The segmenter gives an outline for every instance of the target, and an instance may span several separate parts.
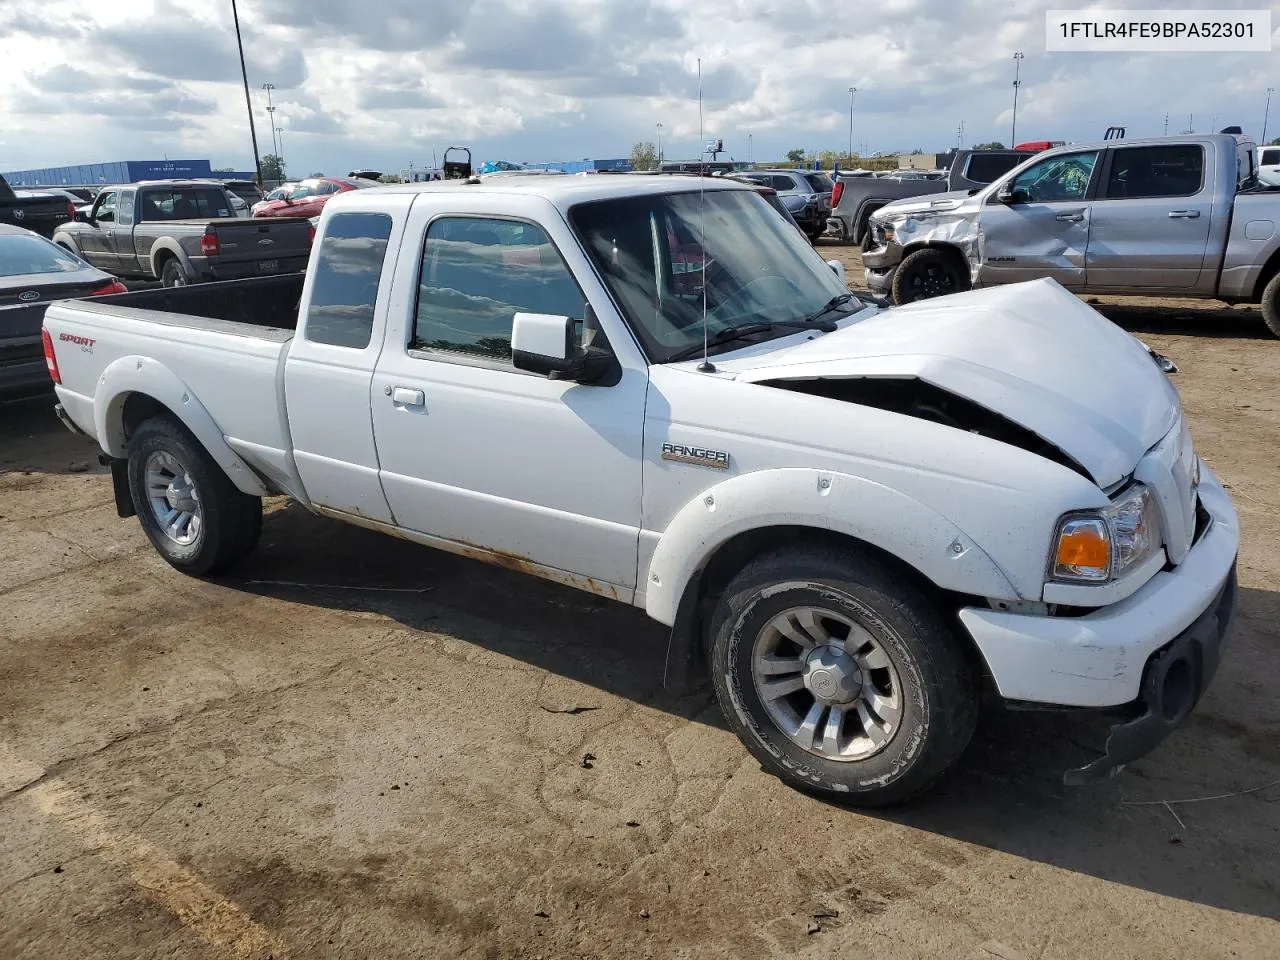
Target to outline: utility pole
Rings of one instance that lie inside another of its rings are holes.
[[[1164,117],[1164,135],[1167,136],[1168,132],[1169,114],[1167,111]]]
[[[277,143],[274,116],[275,107],[272,100],[272,92],[275,88],[275,85],[271,83],[263,83],[262,88],[266,91],[268,102],[267,111],[269,115],[269,122],[272,128],[273,153],[279,162],[279,148]]]
[[[850,97],[849,129],[848,146],[848,157],[852,162],[853,152],[853,137],[854,115],[854,102],[857,89],[855,86],[850,86],[848,90]]]
[[[748,135],[748,164],[753,165],[753,134],[749,132]]]
[[[657,138],[657,158],[659,166],[661,165],[663,159],[662,146],[662,142],[663,122],[656,122]]]
[[[1013,83],[1014,92],[1011,137],[1010,149],[1017,143],[1016,130],[1016,121],[1018,94],[1021,85],[1020,78],[1020,63],[1024,56],[1023,52],[1015,52],[1013,58],[1015,61],[1015,79]]]
[[[1266,90],[1266,107],[1264,113],[1264,121],[1261,141],[1261,145],[1266,145],[1267,141],[1266,137],[1269,117],[1269,107],[1271,98],[1275,88],[1269,87]]]
[[[260,187],[262,183],[261,164],[256,137],[256,131],[248,82],[236,0],[231,0],[234,24],[242,72],[242,78],[247,108],[257,183]]]
[[[958,125],[957,132],[957,142],[956,146],[957,150],[962,149],[963,136],[964,136],[965,121],[961,120]]]

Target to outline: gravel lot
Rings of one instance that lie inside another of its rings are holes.
[[[636,610],[272,504],[260,550],[233,578],[207,583],[178,576],[153,554],[134,520],[117,520],[95,450],[54,421],[47,400],[0,406],[0,958],[342,958],[817,957],[1063,960],[1280,956],[1280,786],[1201,803],[1158,803],[1231,794],[1280,781],[1280,607],[1274,587],[1280,567],[1275,468],[1280,442],[1280,343],[1267,337],[1256,310],[1169,301],[1114,301],[1099,307],[1174,359],[1199,450],[1230,486],[1244,526],[1238,622],[1216,681],[1184,729],[1121,777],[1081,791],[1060,787],[1059,773],[1100,742],[1097,727],[1055,715],[989,713],[961,771],[942,789],[909,809],[870,816],[802,796],[764,774],[729,733],[706,694],[673,697],[660,689],[665,633]],[[822,248],[861,276],[854,249]]]

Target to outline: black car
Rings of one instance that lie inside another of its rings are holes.
[[[0,223],[0,400],[37,393],[51,388],[41,345],[41,334],[44,312],[48,304],[57,300],[123,293],[127,290],[116,278],[90,265],[75,255],[31,231]]]

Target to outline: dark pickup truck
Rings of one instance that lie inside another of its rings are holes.
[[[306,218],[237,219],[228,194],[222,186],[206,182],[163,181],[104,188],[88,213],[77,213],[74,222],[60,226],[51,239],[103,270],[123,278],[158,279],[169,288],[200,282],[289,273],[305,270],[315,229]]]
[[[30,230],[48,238],[52,237],[57,229],[73,220],[75,211],[74,205],[64,198],[56,195],[42,195],[37,192],[21,197],[16,196],[9,184],[0,175],[0,223],[10,224]]]
[[[956,153],[946,179],[841,176],[834,188],[831,199],[831,212],[826,224],[825,236],[861,244],[871,214],[889,202],[906,198],[936,193],[984,188],[1027,159],[1036,154],[1036,150],[963,150]]]

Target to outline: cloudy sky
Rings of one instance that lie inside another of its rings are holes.
[[[1024,52],[1017,138],[1095,139],[1109,123],[1126,124],[1131,134],[1160,134],[1168,112],[1170,131],[1236,123],[1260,135],[1267,87],[1280,79],[1279,53],[1046,54],[1044,11],[1087,5],[1069,0],[470,0],[238,0],[261,153],[272,150],[262,84],[273,82],[285,157],[293,174],[426,165],[449,144],[471,145],[477,159],[554,160],[627,156],[636,140],[654,140],[661,121],[667,157],[692,157],[699,151],[695,61],[702,60],[706,136],[719,136],[737,159],[777,157],[794,147],[843,150],[848,142],[850,85],[855,86],[854,142],[872,151],[939,150],[955,144],[961,120],[966,144],[1010,138],[1014,50]],[[211,158],[216,166],[253,166],[229,0],[0,0],[0,170],[124,159]],[[1266,8],[1266,0],[1128,0],[1094,7]],[[1280,134],[1280,99],[1270,128]]]

